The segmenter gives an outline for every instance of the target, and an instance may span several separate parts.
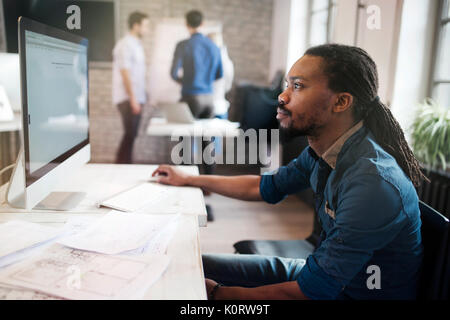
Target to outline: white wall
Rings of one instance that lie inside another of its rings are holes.
[[[375,62],[377,66],[379,77],[379,95],[384,103],[391,104],[394,85],[394,74],[397,58],[397,46],[398,40],[402,6],[403,0],[370,0],[362,1],[365,7],[358,9],[358,0],[339,0],[337,10],[336,23],[333,36],[333,41],[339,43],[358,46],[366,50]],[[372,15],[367,12],[367,8],[372,5],[376,5],[380,10],[380,20],[381,24],[379,29],[368,29],[367,22]]]
[[[336,11],[335,24],[333,30],[332,38],[332,42],[348,45],[355,45],[355,41],[357,16],[358,0],[337,0],[337,7]]]
[[[416,106],[427,97],[428,84],[430,77],[433,42],[438,1],[434,0],[405,0],[404,3],[398,53],[398,60],[395,79],[395,89],[393,97],[392,111],[402,127],[407,133],[413,121]]]
[[[360,17],[359,21],[360,25],[357,36],[357,45],[363,47],[371,56],[377,64],[379,79],[379,95],[386,104],[390,106],[392,102],[395,78],[395,72],[397,61],[398,44],[400,31],[402,12],[403,0],[366,0],[365,3],[366,8],[371,5],[375,5],[380,8],[380,29],[368,29],[367,24],[368,15],[366,9],[360,10]]]

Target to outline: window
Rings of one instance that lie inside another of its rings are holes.
[[[335,0],[309,0],[309,21],[307,41],[308,47],[323,44],[330,42],[332,31],[333,22],[334,14],[336,6]]]
[[[436,42],[435,47],[436,51],[435,52],[434,67],[430,91],[430,96],[440,104],[445,107],[450,108],[450,58],[449,54],[450,50],[450,0],[440,0],[439,19],[437,25]]]

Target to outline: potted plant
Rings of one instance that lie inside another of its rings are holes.
[[[420,105],[414,122],[412,126],[412,147],[416,156],[422,163],[425,170],[424,173],[430,179],[430,183],[424,183],[419,190],[419,196],[422,200],[443,213],[450,211],[450,108],[443,107],[431,99],[427,99]]]

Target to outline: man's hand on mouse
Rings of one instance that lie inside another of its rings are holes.
[[[178,186],[182,186],[187,185],[190,176],[179,169],[173,166],[167,165],[161,165],[152,173],[152,177],[158,176],[157,182],[164,184]]]

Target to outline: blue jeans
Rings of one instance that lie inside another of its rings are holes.
[[[305,259],[292,259],[269,256],[242,254],[203,254],[202,256],[205,278],[211,279],[226,286],[254,287],[291,281],[296,281],[305,262]]]

